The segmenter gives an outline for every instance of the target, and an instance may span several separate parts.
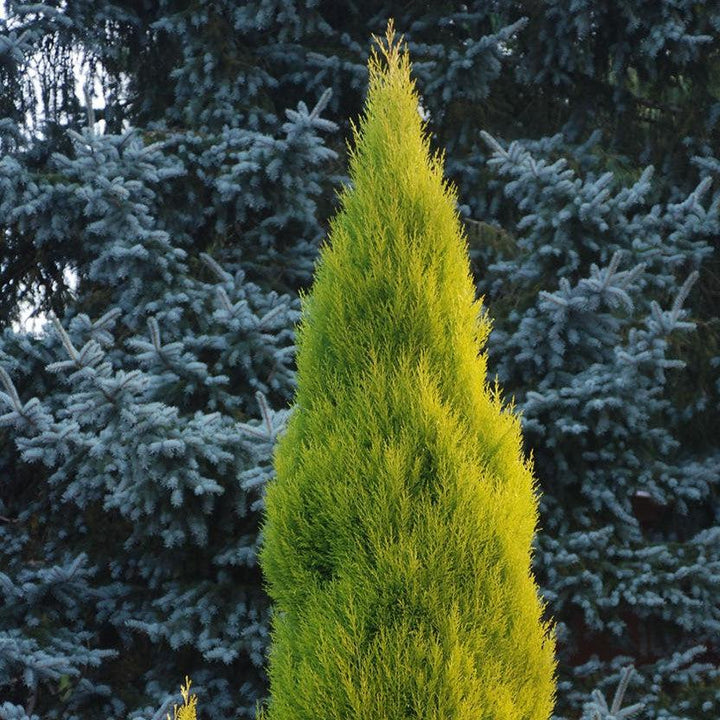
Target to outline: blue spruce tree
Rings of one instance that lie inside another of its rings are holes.
[[[720,558],[720,528],[703,511],[717,492],[720,458],[716,450],[701,454],[682,442],[682,426],[693,413],[679,411],[672,383],[685,364],[679,357],[678,339],[697,330],[684,308],[720,229],[719,201],[709,198],[706,179],[680,203],[652,202],[651,167],[631,186],[620,188],[611,173],[578,175],[557,153],[557,141],[512,143],[506,150],[488,134],[484,136],[494,154],[489,163],[503,180],[505,193],[518,210],[517,239],[502,251],[486,251],[485,286],[495,307],[507,307],[493,334],[496,366],[504,386],[514,388],[540,476],[545,482],[541,513],[544,531],[539,537],[538,568],[550,607],[560,621],[559,637],[563,653],[559,694],[570,707],[581,705],[593,683],[606,687],[616,681],[629,658],[636,664],[636,696],[653,717],[677,720],[709,711],[720,700],[719,672],[712,660],[720,612],[714,599]],[[571,160],[576,162],[591,150],[589,144],[576,148]]]
[[[321,117],[328,93],[311,107],[269,109],[270,96],[238,90],[234,76],[227,77],[227,96],[216,78],[195,83],[195,100],[209,105],[180,117],[170,108],[141,127],[131,88],[109,103],[120,45],[103,46],[88,19],[138,40],[140,18],[107,3],[81,3],[67,7],[9,5],[0,40],[9,60],[2,72],[17,81],[55,53],[71,64],[78,56],[108,84],[105,109],[94,109],[89,95],[75,111],[59,65],[44,66],[54,82],[56,106],[41,105],[36,119],[26,117],[19,101],[1,121],[0,209],[4,246],[4,329],[0,343],[0,718],[164,717],[178,679],[189,673],[206,698],[203,709],[216,718],[250,716],[265,687],[263,664],[267,638],[267,603],[256,564],[259,513],[275,438],[282,424],[293,387],[293,327],[297,318],[297,299],[288,293],[310,269],[321,227],[316,208],[333,154],[323,140],[335,126]],[[9,326],[21,299],[34,298],[50,317],[38,334]],[[192,62],[171,70],[179,97]],[[144,34],[164,32],[153,22],[141,27]]]

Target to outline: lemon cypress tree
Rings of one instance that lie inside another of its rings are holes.
[[[298,337],[298,382],[295,411],[275,455],[276,476],[267,489],[261,560],[274,608],[269,670],[271,696],[265,715],[271,720],[382,718],[532,720],[550,717],[554,694],[554,645],[530,570],[537,501],[530,461],[523,456],[519,419],[487,380],[484,347],[490,325],[475,294],[453,189],[443,180],[442,159],[430,152],[406,52],[388,28],[387,44],[371,54],[369,93],[351,153],[351,186],[342,191],[340,208],[318,262],[313,290],[305,299]]]

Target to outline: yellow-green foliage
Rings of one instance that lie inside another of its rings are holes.
[[[346,190],[319,261],[312,294],[305,299],[299,336],[297,408],[276,453],[276,478],[268,488],[261,561],[275,609],[269,667],[271,697],[265,714],[270,720],[389,719],[546,720],[551,713],[554,693],[553,643],[530,571],[531,543],[536,523],[536,500],[530,462],[522,456],[519,420],[486,382],[486,357],[482,350],[490,326],[475,295],[453,190],[443,180],[441,158],[431,155],[419,113],[408,57],[389,29],[386,48],[371,56],[369,93],[351,156],[352,187]]]
[[[181,686],[181,694],[183,701],[182,706],[174,705],[173,710],[173,716],[172,720],[196,720],[197,706],[197,695],[190,695],[191,680],[187,677],[185,679],[185,685]],[[169,712],[166,720],[171,720]]]

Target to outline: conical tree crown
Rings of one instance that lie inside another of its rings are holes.
[[[475,292],[453,191],[443,179],[441,159],[430,152],[407,55],[389,29],[386,46],[371,56],[369,93],[363,117],[355,132],[351,179],[318,264],[313,292],[306,299],[299,333],[297,406],[276,454],[276,479],[268,486],[261,562],[275,610],[269,666],[271,697],[268,712],[270,720],[338,719],[547,720],[553,707],[553,642],[541,617],[542,608],[529,567],[537,512],[532,469],[522,453],[519,420],[487,383],[483,345],[490,329]]]

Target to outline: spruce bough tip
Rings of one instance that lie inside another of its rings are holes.
[[[547,720],[552,711],[554,694],[554,643],[530,569],[531,545],[537,521],[537,499],[530,461],[523,455],[519,420],[487,382],[484,346],[490,324],[476,297],[453,190],[443,178],[441,158],[432,155],[420,116],[407,51],[389,26],[385,45],[369,59],[370,82],[365,111],[355,132],[350,164],[352,186],[341,193],[341,205],[318,263],[313,290],[305,299],[298,339],[296,410],[275,454],[276,477],[267,488],[261,561],[274,611],[269,667],[271,698],[263,715],[270,720],[377,718]]]

